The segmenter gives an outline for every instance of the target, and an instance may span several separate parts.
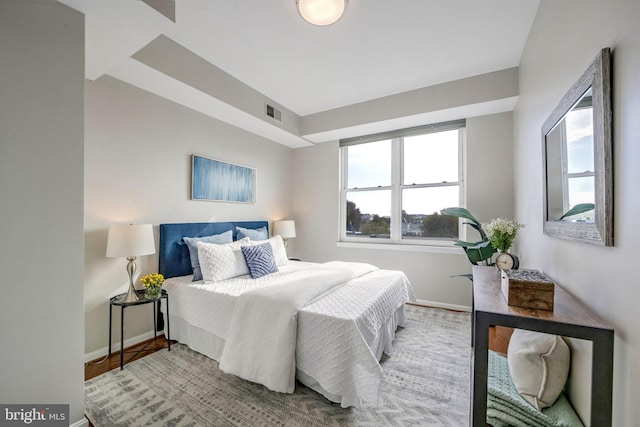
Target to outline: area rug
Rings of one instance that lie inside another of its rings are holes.
[[[343,408],[299,383],[294,394],[274,393],[262,386],[219,371],[217,362],[182,345],[171,346],[171,351],[161,350],[126,365],[124,370],[115,369],[85,383],[85,414],[96,427],[110,426],[305,426],[467,426],[469,398],[470,316],[466,313],[407,305],[407,325],[397,331],[392,355],[381,360],[384,373],[378,408]]]

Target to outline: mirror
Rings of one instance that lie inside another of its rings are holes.
[[[612,146],[611,131],[610,58],[610,48],[604,48],[581,77],[564,96],[542,127],[544,192],[544,234],[608,246],[613,246]]]
[[[592,89],[590,86],[587,91],[580,99],[546,135],[547,207],[547,219],[554,220],[595,223],[594,211],[595,205],[595,185],[593,131],[593,112]]]

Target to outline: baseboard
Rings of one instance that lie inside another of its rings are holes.
[[[82,419],[74,423],[70,424],[70,427],[87,427],[89,426],[89,422],[87,418],[85,417],[82,418]]]
[[[144,341],[147,340],[152,339],[154,336],[153,330],[148,332],[128,339],[125,339],[124,344],[124,348],[126,348]],[[100,349],[85,355],[84,359],[86,363],[105,356],[109,353],[108,351],[108,347],[104,347]],[[114,343],[116,344],[112,343],[111,352],[120,352],[120,341]],[[161,331],[157,334],[161,334],[164,332]]]
[[[440,308],[459,311],[467,312],[471,312],[472,310],[470,306],[451,304],[433,301],[417,299],[417,304],[431,307]]]

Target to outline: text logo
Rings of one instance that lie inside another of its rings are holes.
[[[49,405],[33,404],[13,404],[11,405],[0,405],[0,426],[45,426],[49,427],[62,426],[69,426],[69,404],[53,404]]]

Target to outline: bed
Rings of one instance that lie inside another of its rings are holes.
[[[382,375],[382,368],[379,362],[383,354],[391,354],[396,329],[405,325],[405,303],[416,300],[407,278],[402,272],[368,268],[364,265],[340,263],[319,264],[286,260],[278,266],[277,272],[253,280],[248,274],[211,283],[193,280],[193,271],[188,249],[183,238],[210,236],[232,231],[234,241],[238,238],[237,227],[253,230],[268,229],[268,221],[243,221],[237,222],[160,224],[159,272],[165,276],[164,289],[168,292],[171,306],[170,315],[171,337],[197,351],[220,362],[220,368],[225,371],[230,362],[245,363],[250,368],[261,363],[260,357],[269,358],[269,348],[257,357],[247,356],[244,349],[229,357],[236,344],[253,346],[252,351],[263,345],[270,345],[271,339],[260,342],[261,334],[242,336],[245,318],[250,325],[252,312],[239,312],[248,294],[276,288],[276,284],[306,288],[311,284],[305,279],[302,287],[294,278],[305,278],[317,271],[333,271],[338,267],[359,270],[344,281],[331,286],[297,309],[293,318],[293,372],[297,380],[343,407],[376,406]],[[272,390],[283,391],[267,382],[239,374],[243,378],[264,384]],[[273,327],[269,333],[278,333],[281,328]],[[260,303],[258,310],[268,304]]]

